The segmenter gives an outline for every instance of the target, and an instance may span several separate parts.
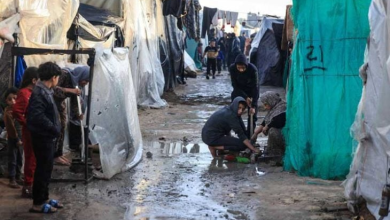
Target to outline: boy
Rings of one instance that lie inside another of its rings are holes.
[[[61,75],[61,70],[59,66],[51,62],[47,62],[39,66],[38,72],[40,80],[36,84],[33,90],[29,103],[27,113],[27,127],[31,133],[32,144],[36,160],[36,168],[34,177],[33,192],[33,206],[30,210],[30,212],[39,213],[53,213],[57,211],[57,208],[64,208],[57,200],[49,200],[49,188],[48,188],[53,168],[54,154],[56,147],[56,142],[61,132],[61,126],[59,118],[59,114],[53,98],[53,89],[58,83],[59,76]]]
[[[206,47],[203,55],[204,58],[207,53],[207,66],[206,79],[209,79],[210,71],[211,69],[213,74],[213,79],[215,79],[216,67],[216,59],[218,55],[218,50],[217,52],[216,44],[215,40],[211,40],[209,46]]]
[[[8,138],[7,143],[8,141],[8,162],[9,184],[10,188],[20,188],[17,182],[23,182],[21,175],[21,171],[23,160],[22,162],[23,154],[21,138],[21,131],[20,126],[17,121],[13,118],[12,113],[12,108],[16,101],[18,89],[14,87],[7,89],[5,96],[5,101],[7,105],[4,111],[4,121],[7,132]]]
[[[218,48],[217,65],[218,75],[220,75],[221,74],[222,66],[223,63],[225,58],[224,59],[224,55],[223,51],[220,50],[220,46],[216,47]]]
[[[239,152],[244,150],[248,148],[256,153],[259,153],[259,150],[255,148],[250,142],[248,138],[245,133],[245,126],[241,117],[247,106],[245,99],[241,97],[236,97],[230,105],[223,108],[214,113],[207,121],[202,130],[202,139],[204,143],[208,145],[211,154],[215,159],[216,155],[216,150],[226,150]],[[229,136],[232,129],[238,136],[238,138],[233,137]]]

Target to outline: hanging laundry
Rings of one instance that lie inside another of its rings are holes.
[[[222,29],[224,29],[226,20],[226,11],[220,10],[218,12],[218,19],[223,19],[222,24]]]
[[[163,3],[163,16],[172,15],[179,19],[177,19],[177,27],[181,30],[183,30],[183,22],[182,17],[186,15],[187,11],[186,6],[186,0],[165,0]]]
[[[218,21],[219,17],[218,19],[219,13],[217,10],[217,14],[216,12],[212,20],[212,25],[214,26],[218,26]]]
[[[199,16],[199,12],[201,9],[201,7],[198,0],[187,0],[186,6],[187,10],[187,15],[183,17],[183,22],[187,29],[187,36],[191,39],[195,39],[197,42],[200,37],[200,29]]]
[[[218,9],[216,8],[212,8],[204,7],[203,12],[202,32],[201,35],[202,38],[205,38],[206,34],[209,29],[212,22],[214,16],[217,12]]]
[[[232,12],[230,13],[231,17],[231,26],[234,28],[236,24],[238,17],[238,12]]]
[[[226,18],[226,24],[230,25],[231,23],[231,12],[230,11],[226,11],[226,16],[225,14]]]
[[[27,67],[26,62],[24,60],[23,56],[17,56],[16,62],[15,75],[15,81],[14,83],[15,87],[19,88],[22,81],[23,76],[24,72]]]

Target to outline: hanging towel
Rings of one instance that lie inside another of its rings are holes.
[[[214,26],[218,26],[218,21],[219,17],[218,19],[219,15],[219,12],[218,9],[214,16],[212,20],[212,25]]]
[[[215,14],[216,14],[218,9],[216,8],[212,8],[204,7],[203,12],[202,30],[201,34],[201,38],[205,38],[205,36],[210,27],[210,26],[212,23],[213,18]]]
[[[238,12],[232,12],[230,13],[231,19],[231,26],[234,28],[236,24],[238,17]]]
[[[24,60],[23,56],[17,56],[16,62],[15,75],[15,81],[14,83],[15,87],[19,88],[22,81],[23,76],[24,72],[27,67],[27,66]]]
[[[226,24],[229,24],[227,25],[231,24],[231,12],[230,11],[226,11],[226,16],[225,14],[226,18]]]

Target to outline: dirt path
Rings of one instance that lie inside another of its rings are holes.
[[[267,164],[248,164],[228,163],[221,160],[213,160],[208,151],[207,146],[201,143],[200,131],[206,119],[216,110],[229,102],[231,89],[229,77],[225,75],[214,80],[206,80],[202,78],[188,80],[188,85],[176,88],[176,94],[169,93],[165,95],[170,107],[163,109],[149,109],[139,110],[140,123],[144,141],[144,153],[149,152],[153,154],[152,158],[144,158],[139,165],[130,171],[116,176],[109,181],[96,180],[88,185],[59,183],[51,185],[52,195],[65,203],[66,208],[51,216],[34,215],[27,213],[32,201],[19,198],[19,190],[11,190],[5,186],[6,180],[0,179],[0,211],[1,219],[70,219],[74,220],[133,219],[249,219],[350,219],[351,215],[347,212],[338,212],[326,213],[321,209],[325,206],[343,202],[343,190],[339,181],[329,181],[300,177],[295,174],[285,172],[279,167],[273,167]],[[279,89],[263,87],[262,91],[269,90],[284,91]],[[165,141],[158,141],[163,137]]]

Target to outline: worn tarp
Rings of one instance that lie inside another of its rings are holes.
[[[19,0],[19,9],[21,16],[19,24],[22,33],[19,36],[21,47],[39,48],[48,49],[67,49],[68,47],[66,35],[68,30],[70,27],[77,12],[79,4],[79,0]],[[49,61],[63,62],[67,62],[67,56],[57,55],[33,55],[31,56],[26,56],[25,59],[27,66],[38,66],[42,63]]]
[[[150,18],[150,23],[146,17],[145,10],[149,7],[153,8],[153,0],[142,2],[139,0],[124,0],[123,4],[125,24],[125,45],[129,47],[130,51],[129,55],[130,59],[131,67],[133,73],[133,79],[138,105],[144,107],[161,108],[167,105],[166,101],[160,98],[163,92],[165,82],[163,72],[158,54],[159,48],[159,43],[157,34],[158,30],[156,21],[151,21],[156,19],[157,14],[149,14]]]
[[[377,220],[381,218],[378,214],[381,203],[381,193],[385,184],[390,182],[388,176],[390,149],[390,113],[389,115],[390,103],[389,97],[390,91],[390,37],[389,33],[390,27],[390,5],[381,0],[373,0],[369,10],[369,21],[371,32],[366,55],[366,65],[362,65],[361,72],[362,79],[366,82],[357,113],[355,118],[355,122],[351,129],[353,137],[359,142],[347,180],[344,183],[346,197],[351,208],[356,203],[359,197],[363,197],[367,203],[367,207]],[[383,219],[390,219],[389,215]]]
[[[265,17],[262,21],[261,26],[259,31],[256,35],[251,45],[252,47],[250,54],[250,61],[257,67],[259,76],[259,84],[262,85],[278,86],[282,86],[282,78],[284,61],[284,57],[281,52],[280,43],[281,45],[282,31],[284,21],[280,19],[270,18]]]
[[[129,51],[125,48],[115,48],[112,53],[111,50],[104,50],[103,54],[98,53],[95,66],[95,72],[93,80],[93,85],[90,122],[92,139],[99,143],[100,157],[103,172],[96,172],[95,175],[102,178],[109,178],[118,173],[128,170],[137,164],[142,159],[142,137],[140,129],[135,93],[132,80],[133,80],[128,55]]]
[[[326,179],[344,179],[348,173],[350,164],[352,160],[352,139],[349,134],[349,129],[352,123],[361,94],[362,85],[358,70],[363,61],[363,56],[366,40],[369,34],[369,29],[367,16],[370,0],[363,0],[347,1],[343,0],[323,1],[294,0],[292,11],[294,23],[298,33],[292,57],[292,64],[288,87],[285,135],[286,141],[286,151],[284,161],[284,170],[296,170],[299,175],[316,177]]]

